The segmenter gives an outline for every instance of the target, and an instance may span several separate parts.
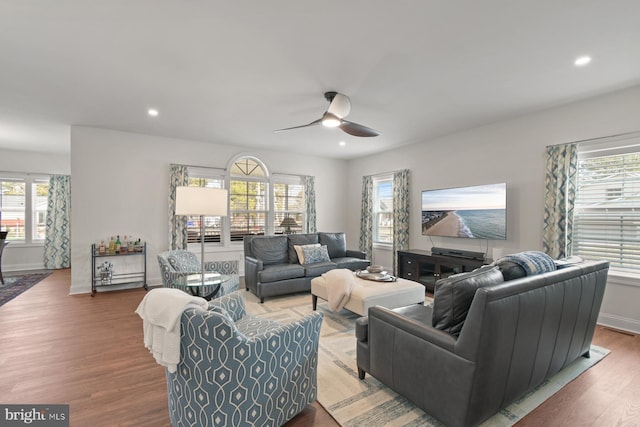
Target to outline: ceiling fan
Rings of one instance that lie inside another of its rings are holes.
[[[328,108],[321,118],[307,124],[276,130],[275,132],[283,131],[307,127],[321,124],[326,127],[337,127],[348,134],[359,137],[373,137],[377,136],[381,133],[373,129],[344,119],[349,114],[351,106],[350,99],[345,95],[333,91],[329,91],[324,94],[325,99],[331,103]]]

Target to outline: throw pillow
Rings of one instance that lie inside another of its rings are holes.
[[[497,260],[496,265],[503,275],[505,281],[513,280],[527,276],[526,270],[517,263],[511,261],[503,260]]]
[[[322,262],[326,262],[330,261],[330,260],[326,245],[321,246],[317,246],[311,245],[312,246],[304,245],[302,249],[304,257],[304,265],[311,264]]]
[[[297,259],[300,264],[305,264],[304,259],[305,259],[303,250],[302,248],[306,246],[311,247],[318,247],[322,246],[318,243],[314,244],[304,245],[294,245],[294,249],[297,255]]]
[[[527,276],[546,273],[557,269],[555,261],[550,256],[543,252],[539,251],[525,251],[508,255],[501,258],[495,263],[498,264],[505,261],[513,262],[517,264],[525,270]]]
[[[477,289],[488,286],[500,283],[504,281],[503,276],[498,267],[485,266],[471,272],[454,275],[438,281],[435,286],[433,312],[432,317],[432,325],[437,328],[457,337],[460,333],[474,297]]]

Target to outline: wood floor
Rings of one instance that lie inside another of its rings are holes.
[[[70,270],[59,270],[29,290],[0,308],[0,404],[41,404],[70,403],[71,426],[169,426],[164,368],[155,363],[143,344],[141,319],[133,312],[144,295],[143,289],[85,295],[69,296]],[[612,350],[611,354],[547,401],[520,422],[517,426],[605,426],[640,425],[640,338],[598,326],[594,343]],[[314,403],[290,422],[286,426],[338,426],[320,405]]]

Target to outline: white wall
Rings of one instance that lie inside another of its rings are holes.
[[[568,105],[530,114],[494,124],[415,144],[391,151],[355,160],[349,161],[348,194],[361,194],[362,176],[408,168],[411,172],[411,214],[410,248],[429,249],[434,246],[487,252],[494,259],[511,252],[526,250],[540,250],[542,246],[542,234],[545,146],[640,130],[640,86],[630,89]],[[427,237],[420,234],[420,190],[499,182],[507,182],[507,241],[481,241],[466,239]],[[636,280],[609,280],[599,322],[618,328],[640,332],[640,283]],[[348,219],[347,234],[359,234],[360,197],[350,197],[347,201]],[[391,266],[391,253],[378,250],[374,252],[373,263]]]
[[[225,145],[164,138],[86,127],[71,127],[72,221],[72,276],[71,293],[89,292],[91,288],[91,268],[90,245],[115,234],[130,234],[147,242],[148,284],[160,284],[160,274],[156,256],[160,252],[168,249],[168,191],[170,163],[219,168],[226,168],[228,161],[237,154],[246,153],[254,155],[263,161],[271,173],[284,173],[316,176],[317,226],[320,231],[343,231],[346,226],[346,214],[343,208],[346,198],[346,161],[271,151],[260,151]],[[237,242],[234,247],[205,253],[205,260],[235,259],[242,260],[242,244]],[[349,244],[357,248],[357,234]]]
[[[70,173],[70,159],[69,154],[28,152],[26,151],[0,150],[0,176],[2,172],[36,174],[64,174],[66,175]],[[29,244],[29,245],[12,242],[5,248],[2,258],[2,272],[25,270],[40,269],[44,268],[43,251],[43,244]]]

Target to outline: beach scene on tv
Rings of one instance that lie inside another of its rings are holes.
[[[422,192],[422,235],[456,237],[502,240],[506,240],[506,183],[486,185],[425,191]]]

